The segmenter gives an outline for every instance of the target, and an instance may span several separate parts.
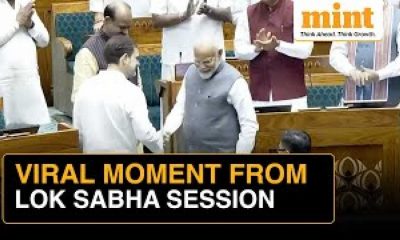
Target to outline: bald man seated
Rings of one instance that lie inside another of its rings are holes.
[[[164,141],[168,142],[172,134],[182,125],[183,143],[183,151],[186,153],[251,153],[254,146],[256,133],[259,128],[248,85],[246,81],[240,73],[233,67],[222,60],[223,50],[218,48],[216,44],[210,41],[204,41],[194,45],[194,53],[195,63],[188,70],[184,78],[181,89],[178,94],[176,104],[167,118],[163,129]]]

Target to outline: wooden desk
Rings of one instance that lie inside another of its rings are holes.
[[[80,153],[79,141],[79,137],[78,130],[72,128],[65,124],[58,124],[58,131],[53,133],[46,133],[12,138],[8,138],[0,141],[0,157],[2,158],[5,154],[10,153]]]
[[[377,204],[378,208],[385,207],[400,209],[398,205],[400,198],[400,153],[399,149],[400,137],[400,109],[356,109],[352,110],[341,110],[317,112],[279,113],[262,114],[258,115],[260,129],[257,135],[255,153],[265,153],[270,149],[277,148],[282,132],[287,129],[296,129],[305,130],[312,137],[313,153],[331,153],[335,155],[336,161],[336,179],[337,209],[342,210],[348,207],[358,207],[362,209],[363,202],[368,197],[371,205]],[[383,199],[384,206],[380,206],[379,201]]]
[[[79,145],[79,137],[78,130],[72,128],[65,124],[58,124],[58,131],[53,133],[48,133],[38,134],[26,136],[16,137],[0,140],[0,158],[3,158],[4,155],[10,153],[81,153]],[[2,165],[0,165],[0,184],[2,180]],[[1,183],[0,185],[0,191],[1,189]],[[0,193],[1,196],[1,190]]]

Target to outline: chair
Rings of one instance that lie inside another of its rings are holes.
[[[160,121],[161,123],[160,114],[160,99],[156,89],[156,82],[161,79],[161,59],[160,55],[145,55],[139,57],[140,68],[140,72],[142,80],[143,87],[143,91],[145,95],[148,107],[149,114],[149,118],[154,127],[158,130],[160,129]]]
[[[52,38],[52,49],[53,71],[52,73],[53,85],[54,107],[68,116],[72,117],[72,106],[71,97],[73,82],[75,56],[87,39],[89,35],[93,33],[94,15],[93,13],[89,12],[88,2],[74,2],[70,3],[58,3],[52,5],[53,17],[52,21],[53,25],[51,34]],[[72,50],[68,49],[72,44]]]
[[[336,71],[335,69],[330,66],[329,59],[329,55],[316,55],[312,56],[305,60],[304,64],[305,68],[305,79],[307,87],[308,103],[308,107],[318,107],[337,106],[339,105],[343,95],[344,76]]]

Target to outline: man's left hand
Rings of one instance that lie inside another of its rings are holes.
[[[257,46],[261,46],[263,51],[271,51],[275,50],[275,48],[279,46],[279,40],[275,37],[277,36],[272,36],[269,40],[265,41],[259,40],[255,40],[255,45]]]

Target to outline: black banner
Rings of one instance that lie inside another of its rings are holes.
[[[332,155],[8,155],[3,160],[2,205],[3,221],[7,223],[330,223],[334,222],[334,161]]]

